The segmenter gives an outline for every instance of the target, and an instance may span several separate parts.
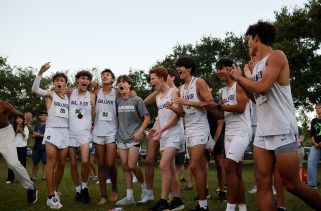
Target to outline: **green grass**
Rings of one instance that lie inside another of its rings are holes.
[[[35,185],[39,191],[39,198],[37,203],[33,205],[28,205],[26,201],[26,192],[20,185],[17,180],[12,184],[9,185],[5,184],[7,173],[7,165],[1,157],[0,160],[0,209],[5,211],[10,210],[34,210],[41,211],[50,209],[46,207],[46,201],[47,193],[46,184],[39,181],[35,181]],[[108,210],[109,208],[116,207],[115,205],[109,203],[103,206],[96,205],[100,197],[98,185],[93,181],[89,181],[89,189],[91,197],[91,203],[87,205],[75,202],[74,197],[75,192],[74,189],[70,174],[70,168],[69,163],[66,166],[65,173],[61,184],[58,191],[62,193],[62,202],[64,210]],[[212,162],[209,178],[209,188],[211,196],[208,202],[210,210],[225,210],[225,204],[218,203],[218,197],[215,191],[217,187],[216,171]],[[303,210],[305,211],[312,210],[300,200],[290,194],[286,193],[286,205],[287,209],[296,211]],[[181,184],[181,194],[187,210],[192,208],[197,204],[193,199],[196,193],[195,186],[193,190],[188,192],[184,191],[184,184]],[[246,190],[249,190],[252,186],[254,182],[252,165],[250,161],[247,161],[244,167],[243,176],[245,182]],[[159,169],[156,168],[154,184],[154,195],[157,200],[160,196],[160,185],[161,183]],[[255,195],[251,194],[246,194],[247,206],[249,211],[253,210],[257,210],[257,205]],[[121,168],[118,166],[118,174],[119,196],[122,197],[126,195]],[[156,202],[151,202],[144,205],[136,205],[124,207],[124,210],[146,211],[150,207]],[[135,197],[136,201],[140,195],[140,185],[134,184]],[[30,158],[28,158],[28,171],[30,174],[32,167],[32,162]],[[110,192],[110,183],[107,186],[107,191]],[[38,179],[40,176],[40,171],[38,174]]]

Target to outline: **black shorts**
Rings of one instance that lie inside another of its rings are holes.
[[[34,165],[37,165],[39,162],[41,160],[43,164],[47,163],[46,150],[40,150],[34,149],[32,153],[32,160]]]
[[[185,161],[185,153],[186,155],[185,151],[183,152],[177,153],[175,157],[175,165],[180,166],[178,165],[183,165]]]
[[[212,154],[213,156],[225,154],[224,138],[224,137],[225,136],[221,135],[218,140],[214,147],[213,153]]]

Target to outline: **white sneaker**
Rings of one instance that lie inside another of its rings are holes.
[[[277,195],[277,193],[273,185],[272,187],[273,195]]]
[[[108,184],[112,183],[111,182],[111,179],[107,179],[106,182]]]
[[[55,197],[50,198],[52,199],[47,198],[47,206],[48,206],[52,209],[58,209],[62,208],[62,205],[58,199],[54,196]]]
[[[60,192],[54,191],[55,198],[60,202],[61,201],[60,197],[62,194]]]
[[[253,194],[257,192],[257,187],[255,184],[248,192],[248,193]]]
[[[132,181],[132,183],[137,183],[137,179],[136,176],[133,176]]]
[[[133,197],[130,199],[129,199],[125,196],[124,198],[116,202],[116,205],[119,206],[125,206],[135,204],[134,198]]]
[[[142,191],[142,196],[139,202],[138,200],[138,203],[145,203],[149,201],[153,201],[154,199],[154,197],[153,192],[149,193],[146,192],[148,191]],[[144,196],[143,194],[144,192]]]

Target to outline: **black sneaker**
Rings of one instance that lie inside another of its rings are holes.
[[[190,211],[209,211],[208,206],[205,210],[205,208],[201,208],[200,205],[198,205],[193,209]]]
[[[90,202],[90,198],[89,193],[87,188],[85,188],[81,190],[81,194],[82,202],[86,204],[88,204]]]
[[[159,211],[170,210],[169,207],[169,205],[167,201],[168,200],[160,199],[153,207],[149,208],[149,211]]]
[[[37,190],[34,186],[34,189],[31,189],[27,190],[27,202],[31,204],[35,203],[36,201],[37,203],[38,198],[38,196],[37,198],[38,192]]]
[[[173,211],[179,210],[183,210],[185,207],[180,197],[174,197],[174,198],[170,204],[169,206],[170,210],[175,210]]]
[[[286,211],[286,208],[282,207],[277,207],[276,211]]]
[[[220,191],[219,194],[219,202],[226,202],[227,201],[226,194],[225,192]]]
[[[76,192],[75,199],[77,202],[82,202],[82,197],[80,192]]]
[[[30,180],[34,183],[36,180],[36,178],[30,177]]]

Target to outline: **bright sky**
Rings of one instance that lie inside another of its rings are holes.
[[[127,74],[130,68],[147,70],[158,61],[164,59],[166,55],[171,53],[174,46],[178,43],[183,44],[190,43],[195,44],[203,35],[210,35],[215,37],[224,38],[226,32],[233,32],[237,35],[243,34],[249,25],[255,23],[260,19],[274,21],[274,11],[280,11],[281,7],[288,6],[291,10],[296,5],[303,8],[304,0],[267,0],[263,1],[253,0],[226,0],[222,1],[206,0],[197,1],[193,0],[165,0],[159,1],[145,0],[127,1],[121,0],[117,1],[97,0],[57,0],[53,1],[37,0],[20,1],[16,0],[1,0],[0,15],[0,56],[8,58],[9,64],[24,67],[31,66],[37,68],[47,61],[51,61],[52,71],[70,70],[77,71],[83,68],[91,68],[96,67],[100,70],[110,68],[116,75]]]

